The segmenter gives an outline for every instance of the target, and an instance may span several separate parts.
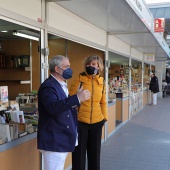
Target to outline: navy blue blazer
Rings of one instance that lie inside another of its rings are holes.
[[[79,102],[78,98],[76,94],[72,96],[68,97],[66,95],[61,86],[58,82],[54,77],[51,76],[43,82],[40,87],[38,93],[38,103],[39,117],[38,126],[37,141],[38,149],[50,151],[61,152],[72,152],[74,151],[77,133],[77,112],[75,108],[77,106],[79,106]]]

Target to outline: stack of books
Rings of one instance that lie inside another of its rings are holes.
[[[38,124],[38,116],[36,115],[25,115],[25,121],[28,125],[29,123],[32,124],[33,126],[37,126]]]
[[[29,123],[30,124],[27,124],[26,128],[28,129],[26,129],[28,133],[33,133],[34,131],[33,125]]]

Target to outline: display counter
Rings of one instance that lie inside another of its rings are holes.
[[[130,117],[131,117],[142,109],[143,105],[142,97],[143,99],[142,95],[143,97],[143,93],[140,89],[139,91],[133,92],[132,91],[132,95],[130,97],[130,115],[129,113]]]
[[[128,96],[124,96],[122,92],[122,95],[120,92],[118,95],[117,93],[116,106],[116,120],[118,124],[122,122],[126,122],[128,120],[129,116],[129,98]]]
[[[143,106],[147,105],[149,103],[149,99],[148,101],[149,97],[149,92],[148,88],[145,88],[143,91]]]
[[[107,133],[108,137],[112,135],[112,134],[115,130],[116,124],[116,99],[114,99],[111,104],[110,102],[108,105],[108,119],[107,123],[108,123]]]
[[[40,170],[41,168],[41,157],[40,153],[37,149],[37,137],[36,139],[37,133],[35,132],[31,134],[29,134],[27,135],[12,141],[4,144],[0,145],[0,155],[1,169],[18,170],[30,170],[30,164],[31,166],[31,170]]]
[[[129,118],[129,97],[127,96],[128,97],[124,97],[122,100],[122,122],[126,122]]]
[[[120,98],[124,98],[128,97],[128,90],[121,90],[121,92],[109,92],[109,93],[108,97],[109,95],[108,103],[111,103],[115,101],[115,99]]]

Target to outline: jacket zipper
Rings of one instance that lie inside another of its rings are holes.
[[[92,120],[93,106],[93,98],[94,86],[93,81],[94,83],[93,78],[92,76],[92,90],[91,99],[92,97],[91,102],[91,111],[90,120],[90,124],[92,124]]]

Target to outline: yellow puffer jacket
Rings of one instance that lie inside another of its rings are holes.
[[[108,116],[106,98],[106,91],[105,84],[102,83],[104,83],[103,78],[98,75],[92,76],[85,73],[82,75],[80,74],[77,78],[72,84],[69,91],[69,95],[73,95],[73,94],[77,93],[80,83],[84,90],[87,89],[91,92],[91,98],[84,102],[82,102],[78,110],[78,120],[85,123],[92,124],[102,121],[103,119],[108,120]]]

